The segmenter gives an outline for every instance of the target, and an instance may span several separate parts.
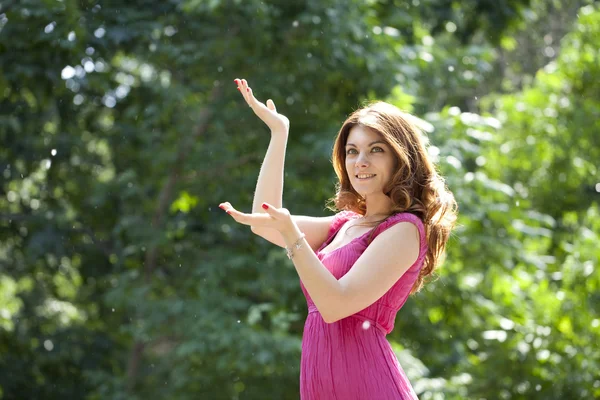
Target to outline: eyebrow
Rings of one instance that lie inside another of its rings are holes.
[[[386,142],[379,140],[375,141],[374,141],[370,143],[369,142],[369,146],[371,146],[378,143],[387,144]],[[347,143],[346,146],[347,148],[347,146],[358,147],[355,144],[351,143]]]

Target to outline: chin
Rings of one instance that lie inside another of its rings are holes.
[[[382,190],[371,191],[365,192],[367,191],[357,189],[354,185],[353,187],[354,191],[363,198],[365,198],[370,195],[374,195],[380,193],[382,193]]]

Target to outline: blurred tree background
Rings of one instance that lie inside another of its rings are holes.
[[[600,224],[600,6],[591,0],[369,0],[242,1],[238,0],[13,0],[0,3],[0,399],[297,399],[301,337],[306,308],[295,270],[283,252],[234,222],[216,206],[224,200],[249,211],[260,164],[269,140],[269,132],[243,103],[232,79],[245,77],[262,101],[270,97],[291,121],[284,200],[294,214],[329,215],[324,203],[334,192],[335,177],[329,159],[335,133],[346,116],[366,100],[384,99],[418,115],[431,143],[430,151],[460,204],[460,219],[438,279],[410,299],[398,315],[395,330],[388,337],[421,399],[600,399],[600,276],[598,272]]]

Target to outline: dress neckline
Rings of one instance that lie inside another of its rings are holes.
[[[345,224],[352,220],[357,218],[349,219],[342,224],[338,228],[321,246],[316,253],[326,256],[331,254],[343,248],[352,244],[356,241],[363,238],[363,237],[372,232],[377,228],[377,226],[373,228],[361,235],[353,239],[349,242],[345,244],[327,252],[323,252],[322,250],[329,245],[341,230]]]

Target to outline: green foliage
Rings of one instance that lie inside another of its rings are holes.
[[[600,396],[597,379],[600,324],[598,313],[598,152],[600,10],[586,2],[467,2],[427,1],[419,6],[387,1],[199,1],[195,0],[110,2],[25,0],[0,5],[0,320],[0,398],[177,399],[297,398],[301,335],[306,311],[297,276],[283,252],[230,221],[215,205],[225,200],[248,210],[269,135],[239,98],[231,80],[246,76],[262,100],[270,97],[291,121],[284,203],[295,214],[326,215],[324,204],[334,189],[334,175],[329,162],[332,140],[343,118],[363,100],[382,98],[419,114],[432,143],[430,150],[460,204],[460,220],[438,278],[405,305],[389,338],[421,398],[588,398]],[[525,63],[521,43],[552,48]],[[550,45],[545,20],[556,21]]]

